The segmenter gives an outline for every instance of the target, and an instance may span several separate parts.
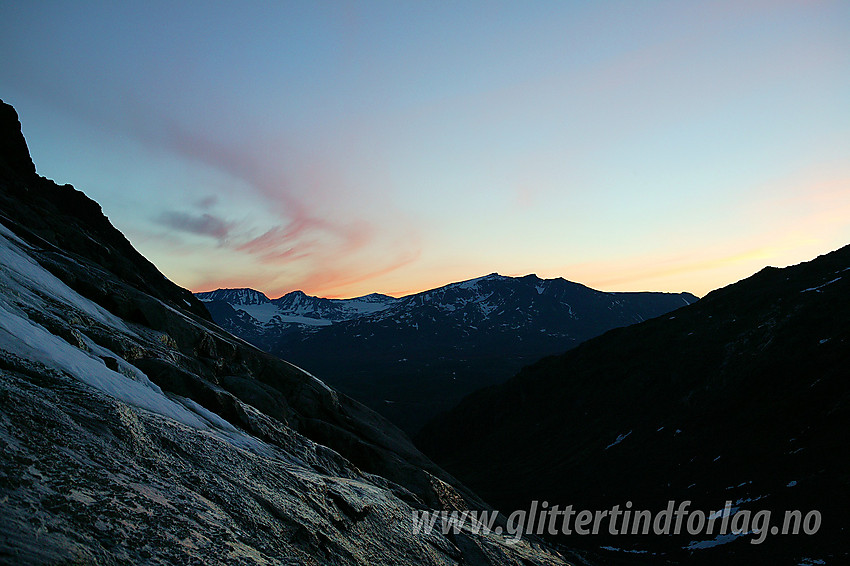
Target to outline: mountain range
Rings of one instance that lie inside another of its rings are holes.
[[[351,299],[315,298],[297,290],[274,300],[253,289],[224,289],[196,294],[220,326],[251,343],[324,377],[331,385],[365,403],[411,434],[440,412],[451,408],[468,392],[506,380],[525,365],[547,355],[559,353],[608,330],[656,317],[698,300],[690,293],[606,293],[563,279],[541,279],[536,276],[510,277],[493,274],[398,298],[377,294]]]

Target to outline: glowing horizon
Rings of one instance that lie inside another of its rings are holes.
[[[317,296],[352,297],[375,292],[398,296],[492,273],[560,277],[606,291],[687,291],[700,296],[773,265],[779,267],[806,261],[850,243],[850,8],[847,2],[725,1],[677,3],[535,3],[469,2],[456,6],[378,2],[221,5],[154,2],[137,5],[7,3],[0,7],[0,98],[16,107],[38,172],[61,183],[71,183],[93,198],[128,239],[170,279],[194,291],[248,286],[275,298],[295,289]]]

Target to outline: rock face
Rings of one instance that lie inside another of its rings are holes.
[[[416,443],[437,462],[500,509],[526,508],[532,499],[602,511],[632,501],[635,509],[664,510],[669,500],[692,501],[691,509],[720,510],[728,499],[735,509],[772,510],[773,525],[780,527],[786,510],[820,511],[823,524],[815,536],[769,536],[760,544],[749,544],[755,536],[596,537],[590,542],[571,537],[569,544],[587,543],[651,554],[673,561],[737,564],[827,564],[848,562],[846,527],[850,518],[850,461],[847,457],[846,434],[850,427],[850,245],[813,261],[784,269],[767,268],[745,280],[713,292],[695,304],[645,323],[611,331],[564,354],[529,366],[508,382],[470,395],[458,407],[425,428]]]
[[[111,225],[98,204],[70,185],[60,185],[36,175],[14,108],[0,102],[0,150],[0,172],[2,172],[3,190],[0,194],[0,211],[4,215],[3,222],[8,225],[17,224],[26,227],[30,237],[48,255],[67,255],[87,261],[108,272],[122,283],[164,302],[174,308],[188,311],[197,316],[210,320],[209,314],[200,302],[188,291],[171,282],[151,263],[135,250],[127,239]],[[70,286],[94,285],[88,293],[96,293],[101,285],[80,278]],[[116,297],[106,294],[94,299],[101,301],[115,301]],[[120,309],[121,304],[111,304],[107,308]],[[131,313],[119,313],[129,317]]]
[[[145,260],[82,193],[36,176],[13,109],[0,103],[0,258],[0,544],[0,562],[20,564],[92,563],[103,564],[284,564],[566,564],[564,557],[533,540],[513,544],[497,534],[413,532],[413,510],[484,508],[483,502],[416,450],[406,436],[383,418],[296,367],[246,344],[213,324],[205,308],[189,292],[174,285]]]
[[[608,330],[646,320],[697,301],[690,293],[605,293],[560,278],[545,280],[532,275],[514,278],[493,274],[400,298],[376,294],[345,300],[311,297],[297,290],[273,301],[251,289],[223,289],[196,295],[204,302],[217,323],[245,340],[324,377],[329,383],[381,413],[412,435],[426,422],[476,389],[504,381],[524,366],[550,354],[560,353]]]
[[[28,149],[22,133],[21,125],[16,112],[13,107],[5,104],[0,104],[0,153],[3,157],[3,166],[9,169],[10,173],[20,175],[26,178],[35,176],[36,171],[35,167],[30,157]]]

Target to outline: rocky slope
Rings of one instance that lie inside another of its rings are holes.
[[[664,509],[669,500],[692,501],[692,509],[720,510],[728,499],[735,510],[771,510],[778,524],[787,510],[820,511],[823,525],[814,536],[770,536],[760,544],[750,544],[755,536],[609,537],[569,538],[569,543],[642,552],[642,563],[652,564],[650,553],[673,563],[780,564],[838,564],[850,561],[846,545],[850,503],[850,462],[847,458],[846,434],[850,428],[850,246],[803,264],[783,269],[767,268],[745,280],[713,292],[695,304],[650,321],[606,333],[562,355],[532,364],[507,383],[469,395],[456,409],[425,427],[417,442],[434,459],[500,509],[526,508],[533,499],[590,509],[606,509],[632,501],[635,509]]]
[[[477,508],[484,504],[415,449],[403,434],[381,417],[298,368],[248,345],[213,324],[203,306],[188,292],[169,282],[114,229],[96,204],[68,185],[59,186],[36,175],[13,108],[0,104],[0,428],[0,562],[14,564],[179,564],[566,564],[565,557],[533,541],[514,544],[496,534],[413,532],[413,510]]]
[[[514,278],[493,274],[398,298],[375,294],[348,300],[316,298],[297,291],[273,300],[252,289],[224,289],[196,295],[203,301],[218,324],[246,340],[324,377],[330,384],[380,412],[412,435],[429,419],[453,406],[466,394],[478,388],[504,381],[525,365],[544,356],[562,352],[587,339],[611,329],[655,317],[698,300],[690,293],[604,293],[560,278],[545,280],[532,275]]]

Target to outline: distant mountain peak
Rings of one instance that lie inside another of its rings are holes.
[[[223,288],[208,292],[196,293],[196,297],[202,302],[219,301],[227,302],[233,305],[256,305],[269,303],[270,299],[262,292],[249,288]]]
[[[481,283],[490,282],[505,281],[514,279],[508,276],[504,276],[494,272],[494,273],[479,277],[450,284],[437,289],[433,289],[430,291],[435,291],[441,289],[455,288],[466,289],[470,289],[476,287]]]
[[[352,301],[373,302],[382,302],[393,301],[398,300],[393,297],[384,294],[378,293],[372,293],[351,299]]]

